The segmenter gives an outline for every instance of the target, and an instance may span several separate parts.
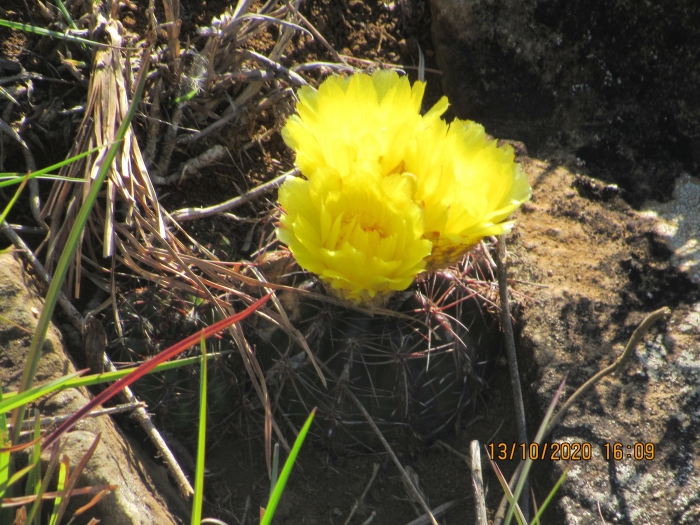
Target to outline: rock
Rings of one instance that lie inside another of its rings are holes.
[[[496,137],[524,141],[533,156],[564,159],[569,166],[586,167],[594,177],[618,183],[636,207],[649,198],[669,198],[674,186],[669,181],[700,164],[700,101],[696,87],[700,82],[700,6],[693,0],[681,0],[668,5],[657,2],[562,0],[431,0],[432,30],[437,62],[442,72],[443,89],[451,101],[455,116],[479,121]]]
[[[542,415],[562,379],[568,374],[565,398],[601,369],[615,361],[633,331],[647,313],[667,304],[674,311],[669,321],[655,324],[620,376],[606,376],[570,411],[548,442],[589,443],[592,451],[591,460],[575,462],[561,490],[558,504],[568,524],[601,524],[598,506],[606,523],[633,524],[700,523],[700,479],[697,468],[700,446],[697,438],[700,425],[700,291],[687,274],[672,266],[670,249],[653,233],[659,223],[633,210],[618,197],[599,199],[585,191],[574,197],[566,196],[567,189],[576,188],[576,177],[566,170],[528,159],[521,159],[534,188],[532,208],[519,216],[511,246],[513,277],[539,286],[520,288],[528,297],[520,319],[520,353],[531,403],[530,426],[537,427],[536,413]],[[561,474],[567,462],[553,460],[552,482]],[[621,443],[622,460],[605,459],[606,449],[612,457],[614,444]]]
[[[674,253],[672,261],[677,268],[688,273],[691,279],[696,283],[700,284],[700,180],[684,173],[676,182],[673,195],[674,199],[666,203],[650,202],[645,205],[648,215],[659,219],[656,229],[657,234],[663,238]]]
[[[90,517],[96,517],[103,525],[173,525],[185,522],[173,514],[161,494],[174,494],[161,467],[156,466],[136,445],[119,430],[108,416],[87,418],[76,425],[75,429],[64,437],[66,445],[64,451],[74,468],[99,432],[101,440],[78,482],[78,487],[93,485],[113,484],[119,487],[104,497],[99,503],[81,516],[81,523],[87,523]],[[11,254],[2,254],[0,258],[0,349],[0,374],[4,391],[16,389],[23,370],[31,335],[18,327],[33,330],[43,303],[27,284],[27,278],[19,261]],[[52,325],[47,336],[35,379],[35,385],[47,382],[75,369],[66,353],[58,330]],[[84,405],[90,399],[86,390],[69,389],[43,399],[38,405],[43,417],[70,414]],[[77,496],[71,503],[79,506],[88,503],[89,497]],[[175,504],[175,496],[168,503]],[[7,324],[6,319],[17,325]]]
[[[700,100],[695,89],[700,78],[700,47],[694,44],[700,37],[700,8],[690,0],[667,5],[616,0],[595,3],[582,0],[431,0],[433,40],[445,90],[456,116],[481,122],[493,136],[522,141],[533,156],[552,159],[549,163],[521,157],[534,189],[533,201],[520,212],[511,247],[513,277],[539,285],[520,289],[527,296],[520,320],[520,348],[531,407],[530,425],[535,414],[543,414],[560,381],[568,374],[565,397],[618,357],[632,332],[646,314],[664,305],[674,310],[670,321],[656,324],[620,376],[603,378],[568,414],[550,440],[592,444],[592,459],[575,462],[561,491],[558,504],[567,524],[600,524],[599,507],[606,524],[700,523],[700,478],[697,471],[700,392],[700,294],[697,284],[697,181],[684,173],[696,173],[700,157]],[[654,459],[635,459],[635,444],[653,445]],[[616,443],[622,444],[622,460],[604,458]],[[650,200],[653,213],[640,214],[631,208]],[[553,461],[553,480],[564,470],[565,461]]]

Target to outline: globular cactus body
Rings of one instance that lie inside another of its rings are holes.
[[[475,405],[486,383],[484,377],[500,341],[497,325],[490,314],[482,310],[483,298],[465,287],[459,275],[448,271],[425,277],[406,291],[395,295],[386,307],[373,312],[296,296],[292,301],[288,296],[282,301],[291,307],[289,316],[305,338],[327,381],[325,388],[308,356],[282,329],[258,341],[257,353],[267,371],[267,383],[278,411],[294,423],[303,419],[313,407],[318,407],[316,421],[321,423],[325,437],[353,450],[368,451],[376,449],[377,437],[353,400],[350,392],[361,402],[385,437],[395,442],[411,442],[432,437],[451,426],[459,415]]]

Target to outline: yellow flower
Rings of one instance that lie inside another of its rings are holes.
[[[298,93],[297,115],[290,117],[282,132],[284,140],[296,153],[296,164],[307,179],[289,178],[280,188],[279,199],[283,209],[278,235],[295,256],[301,267],[317,274],[342,297],[361,302],[371,301],[376,295],[406,289],[419,272],[434,270],[458,261],[466,251],[484,237],[509,231],[513,223],[503,221],[531,195],[530,187],[509,146],[499,147],[486,137],[483,127],[472,122],[456,120],[449,126],[440,118],[449,105],[445,96],[423,117],[420,110],[425,84],[417,81],[412,87],[407,79],[389,71],[378,71],[371,75],[331,76],[316,90],[304,86]]]
[[[513,225],[513,221],[503,222],[517,207],[530,198],[531,190],[526,175],[515,161],[511,146],[497,146],[496,141],[488,139],[482,126],[473,122],[456,119],[449,125],[434,115],[440,113],[439,104],[425,117],[423,126],[415,135],[404,156],[404,169],[417,177],[416,200],[425,212],[425,237],[433,242],[433,250],[427,262],[427,271],[447,266],[459,260],[468,249],[487,236],[497,235],[509,231]]]
[[[400,77],[396,72],[381,70],[371,75],[356,74],[346,78],[335,76],[330,77],[322,83],[317,91],[309,87],[302,87],[298,93],[299,101],[296,107],[298,114],[290,117],[282,132],[283,139],[296,153],[296,164],[307,178],[312,178],[316,169],[323,166],[334,168],[342,177],[354,171],[357,162],[369,165],[371,170],[387,175],[400,168],[405,148],[422,120],[420,110],[425,84],[417,81],[412,87],[406,77]]]
[[[423,212],[413,200],[415,181],[413,177],[401,174],[385,175],[360,169],[343,177],[333,168],[318,168],[309,181],[299,178],[288,178],[279,190],[279,201],[284,211],[277,234],[280,240],[288,245],[301,267],[317,274],[344,298],[366,303],[378,294],[406,289],[415,277],[425,266],[425,258],[430,254],[432,245],[430,241],[423,239]]]

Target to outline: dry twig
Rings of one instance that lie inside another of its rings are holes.
[[[477,525],[488,525],[486,510],[485,495],[483,486],[480,445],[477,440],[473,440],[470,444],[472,481],[474,486],[474,493],[476,517],[476,521]]]
[[[499,285],[501,313],[501,325],[504,332],[514,401],[518,438],[521,443],[528,443],[524,404],[520,382],[520,378],[512,324],[508,294],[505,235],[500,235],[496,255],[498,281]],[[520,505],[522,512],[526,519],[529,519],[529,484],[526,480],[523,490]]]
[[[412,497],[421,507],[429,519],[429,523],[433,525],[438,525],[435,517],[422,495],[411,479],[389,444],[366,409],[351,390],[346,386],[344,386],[344,391],[354,403],[363,415],[379,439],[400,473],[403,482]],[[333,373],[327,369],[326,372],[330,374]]]
[[[359,507],[363,502],[377,475],[380,465],[379,463],[374,463],[371,477],[361,495],[355,502],[347,518],[344,523],[344,525],[349,525],[352,518]]]

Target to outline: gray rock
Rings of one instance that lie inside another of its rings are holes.
[[[431,0],[433,40],[445,90],[456,116],[481,122],[493,136],[522,141],[533,156],[554,159],[551,163],[521,158],[534,189],[533,201],[522,207],[512,245],[512,275],[537,287],[521,286],[525,299],[520,318],[520,347],[531,411],[530,422],[542,415],[562,378],[568,374],[565,397],[619,355],[632,332],[646,314],[664,305],[673,308],[671,319],[654,327],[620,376],[604,378],[566,417],[551,439],[558,442],[591,443],[592,459],[575,463],[561,491],[559,506],[569,524],[607,524],[685,524],[700,523],[700,477],[698,471],[700,416],[700,295],[697,284],[696,180],[682,173],[696,174],[700,156],[700,100],[696,90],[700,74],[700,6],[690,0],[666,4],[650,2],[565,0]],[[655,459],[634,459],[634,444],[653,444]],[[600,179],[619,184],[619,189],[556,167],[562,162],[572,170],[584,170]],[[655,213],[643,216],[630,208],[652,200],[666,204],[650,204]],[[623,458],[618,461],[603,456],[616,442],[623,445]],[[564,461],[553,461],[552,480],[564,470]]]
[[[672,200],[665,203],[649,202],[645,205],[646,213],[659,220],[656,231],[659,236],[664,239],[669,247],[674,253],[673,262],[676,267],[688,273],[691,279],[696,283],[700,283],[700,180],[685,174],[676,180]]]
[[[443,87],[457,117],[480,121],[493,136],[523,141],[535,157],[557,157],[573,166],[586,166],[595,177],[619,183],[635,206],[650,198],[669,197],[674,187],[669,181],[700,161],[700,97],[696,94],[700,78],[700,6],[693,0],[666,3],[619,0],[596,2],[582,0],[431,0],[432,30],[437,62],[443,74]]]
[[[622,200],[601,203],[567,191],[578,180],[563,168],[552,169],[540,161],[522,160],[534,186],[533,201],[519,217],[513,249],[512,275],[525,282],[538,283],[538,287],[521,286],[521,291],[527,296],[520,320],[520,352],[531,402],[530,423],[534,427],[564,376],[568,374],[565,398],[598,371],[616,360],[634,329],[647,313],[666,304],[674,310],[671,318],[654,326],[620,376],[606,376],[567,414],[549,442],[591,444],[591,460],[575,461],[560,494],[559,506],[569,524],[601,524],[599,511],[606,523],[633,524],[692,524],[700,521],[700,478],[698,471],[700,416],[700,293],[687,274],[673,266],[670,250],[659,249],[664,243],[653,235],[657,223],[629,208]],[[567,462],[552,461],[552,482],[561,474]],[[612,457],[614,443],[621,443],[623,459],[606,458],[606,449]],[[549,233],[554,227],[560,232],[554,239]]]

